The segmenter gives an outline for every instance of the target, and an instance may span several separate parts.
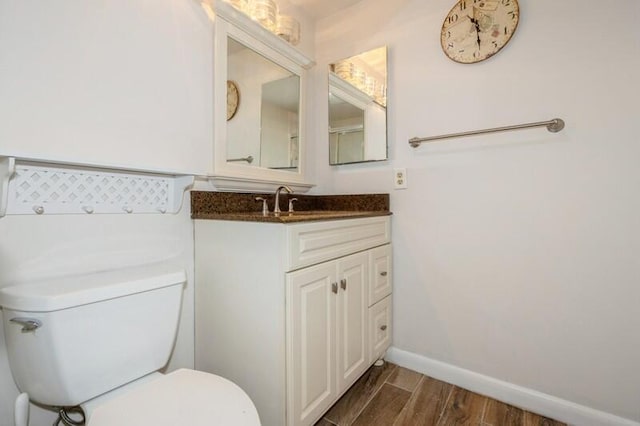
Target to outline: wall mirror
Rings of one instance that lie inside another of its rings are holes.
[[[300,77],[230,37],[227,43],[228,48],[227,63],[227,141],[227,161],[252,167],[260,167],[294,172],[298,171],[299,148],[298,139],[299,131]]]
[[[274,189],[283,184],[289,185],[297,192],[305,192],[313,185],[307,181],[305,170],[305,116],[306,70],[315,63],[293,47],[223,1],[215,1],[214,40],[214,152],[213,170],[208,179],[217,190],[250,191],[266,191]]]
[[[387,122],[386,118],[387,94],[387,47],[381,47],[329,64],[329,139],[330,165],[335,165],[387,160]]]

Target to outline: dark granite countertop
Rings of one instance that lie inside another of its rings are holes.
[[[272,212],[265,216],[260,212],[215,213],[204,213],[199,215],[198,219],[223,220],[261,222],[278,223],[289,223],[313,221],[320,221],[344,219],[382,216],[391,215],[390,211],[296,211],[292,213],[283,212],[277,215]]]
[[[277,216],[272,212],[265,216],[261,212],[262,203],[255,201],[255,197],[263,197],[268,200],[269,208],[273,211],[273,194],[235,193],[196,191],[191,191],[191,203],[192,219],[246,221],[276,223],[289,223],[371,217],[391,215],[389,208],[389,194],[324,195],[318,196],[291,194],[281,194],[281,208],[287,206],[289,197],[294,197],[298,199],[295,205],[296,211],[292,213],[284,211]]]

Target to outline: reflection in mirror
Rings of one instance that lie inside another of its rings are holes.
[[[261,126],[262,130],[261,155],[260,160],[261,166],[276,169],[296,169],[298,165],[298,110],[300,95],[300,89],[299,77],[294,75],[263,84],[261,114]]]
[[[381,47],[350,58],[338,61],[329,65],[329,122],[330,164],[333,165],[373,161],[387,160],[387,131],[386,127],[387,81],[387,47]]]
[[[228,38],[227,75],[228,80],[233,81],[239,92],[239,98],[235,114],[228,114],[227,129],[227,161],[257,167],[296,171],[298,167],[299,102],[300,96],[300,77],[231,38]],[[227,101],[231,108],[235,100],[228,91]]]
[[[329,135],[330,149],[330,164],[341,164],[361,161],[364,156],[364,109],[354,105],[347,100],[340,97],[337,89],[329,92],[329,121],[330,131]]]

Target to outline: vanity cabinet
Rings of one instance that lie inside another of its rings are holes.
[[[200,220],[195,220],[196,318],[196,368],[224,376],[235,382],[247,392],[254,402],[264,426],[294,426],[311,425],[389,348],[391,332],[391,266],[390,221],[388,216],[290,224]]]

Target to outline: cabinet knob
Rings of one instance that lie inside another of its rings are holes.
[[[332,283],[332,292],[336,294],[338,293],[338,284],[336,283]]]
[[[388,272],[387,274],[387,271],[384,271],[380,272],[380,275],[384,277],[387,276]]]
[[[380,330],[385,331],[387,329],[387,325],[381,325],[380,328]]]
[[[340,284],[341,288],[344,290],[346,290],[347,286],[347,280],[345,279],[341,279]]]

